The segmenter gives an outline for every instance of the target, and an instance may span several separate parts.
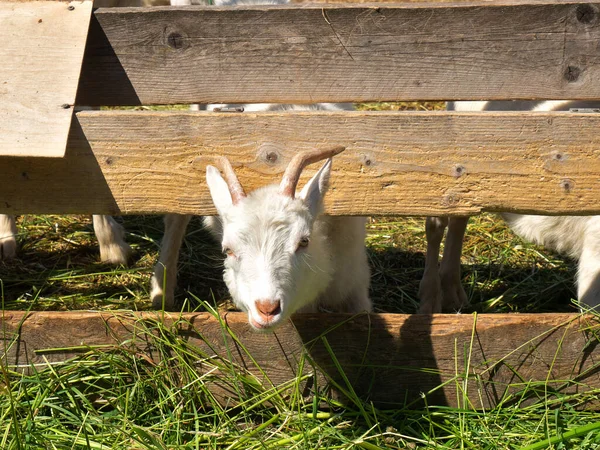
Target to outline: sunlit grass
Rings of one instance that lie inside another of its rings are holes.
[[[236,342],[235,348],[219,357],[211,352],[215,337],[200,346],[185,337],[193,334],[200,340],[204,331],[182,317],[167,325],[157,316],[127,322],[137,337],[120,345],[91,348],[76,358],[63,363],[41,364],[24,371],[3,364],[0,368],[2,394],[0,403],[0,449],[204,449],[424,449],[433,448],[456,449],[596,449],[600,444],[600,413],[577,409],[584,404],[597,404],[600,389],[570,395],[556,389],[557,384],[572,385],[577,381],[556,382],[552,379],[514,384],[512,391],[499,398],[498,406],[487,410],[475,410],[468,400],[468,380],[476,373],[469,363],[472,346],[468,346],[465,366],[457,365],[455,377],[448,388],[455,387],[462,406],[453,408],[429,404],[424,408],[410,408],[401,404],[394,409],[379,409],[357,396],[327,342],[327,334],[321,338],[344,381],[332,383],[349,399],[344,405],[330,397],[323,387],[307,396],[305,387],[314,374],[309,352],[302,355],[297,377],[274,384],[253,361],[252,354],[223,320],[219,321],[224,342]],[[229,356],[230,352],[243,353],[248,364],[242,366]],[[152,360],[136,343],[153,352]],[[11,336],[4,336],[5,345],[12,346]],[[204,305],[212,315],[219,317],[210,305]]]

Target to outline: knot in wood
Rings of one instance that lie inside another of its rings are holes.
[[[579,68],[575,66],[569,66],[565,69],[564,76],[565,80],[570,83],[575,82],[578,80],[581,74],[582,70]]]
[[[592,5],[588,4],[581,4],[576,7],[575,12],[576,17],[579,22],[583,24],[589,24],[593,23],[597,20],[598,12],[596,8]]]
[[[174,49],[179,49],[183,48],[184,44],[184,40],[182,35],[180,33],[176,32],[171,32],[167,37],[167,42],[169,46],[170,47]]]

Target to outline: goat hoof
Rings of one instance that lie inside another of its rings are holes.
[[[121,243],[117,243],[104,246],[100,245],[100,249],[101,261],[108,264],[117,265],[127,265],[129,259],[132,253],[131,247],[127,243],[123,242]]]
[[[11,259],[16,257],[17,244],[16,240],[14,236],[10,236],[8,237],[0,238],[0,260],[6,260]]]
[[[173,298],[169,298],[161,293],[159,294],[151,296],[152,302],[152,307],[154,310],[175,311],[175,303]]]
[[[151,287],[152,285],[151,293],[152,309],[157,310],[174,311],[175,309],[174,292],[165,292],[162,287],[157,281],[156,275],[153,275],[151,281]]]
[[[461,283],[454,283],[450,285],[445,286],[442,291],[442,310],[450,312],[456,312],[461,310],[461,309],[469,304],[469,300],[467,295]]]

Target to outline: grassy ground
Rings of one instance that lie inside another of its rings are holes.
[[[19,218],[21,248],[18,260],[0,263],[4,309],[150,309],[148,290],[150,274],[157,257],[163,221],[158,217],[125,217],[123,221],[128,233],[126,238],[135,251],[130,267],[113,268],[100,263],[90,218],[83,216],[24,216]],[[468,228],[463,259],[463,281],[472,304],[462,312],[517,312],[572,311],[571,298],[575,296],[573,284],[575,268],[572,263],[538,247],[522,242],[495,215],[483,215],[473,219]],[[371,293],[377,312],[414,313],[418,306],[417,291],[424,264],[425,239],[423,218],[376,218],[368,226],[368,242],[372,276]],[[215,298],[226,299],[228,294],[221,277],[221,254],[218,246],[202,228],[199,218],[193,220],[183,248],[180,264],[179,299],[190,298],[190,293],[204,300]],[[227,308],[229,304],[225,302],[219,306]]]
[[[463,409],[430,405],[424,408],[407,408],[401,405],[392,410],[379,409],[350,395],[349,404],[341,405],[325,395],[314,401],[304,397],[300,387],[306,374],[276,386],[260,380],[243,367],[232,364],[229,359],[211,356],[181,338],[175,329],[153,321],[137,323],[137,339],[150,347],[158,358],[153,361],[138,352],[130,342],[118,347],[93,349],[71,361],[23,374],[1,366],[0,427],[0,448],[5,449],[304,449],[473,449],[492,450],[509,449],[532,450],[548,448],[559,449],[600,449],[600,414],[592,411],[577,411],[576,406],[588,402],[598,403],[599,390],[567,396],[551,388],[552,380],[520,383],[522,391],[501,400],[499,406],[488,410],[474,410],[465,402]],[[231,394],[224,403],[211,394],[210,387],[216,383],[228,386]],[[454,380],[449,381],[460,393],[468,369],[458,369]],[[223,333],[231,332],[223,323]]]
[[[576,411],[574,405],[598,399],[598,390],[566,398],[557,393],[536,394],[537,400],[525,406],[515,402],[486,411],[431,406],[423,409],[379,410],[357,398],[345,407],[326,397],[319,403],[305,400],[297,390],[298,379],[278,387],[262,384],[242,368],[204,354],[176,337],[176,331],[159,324],[143,324],[143,332],[163,357],[159,363],[150,361],[128,346],[101,351],[94,350],[73,361],[22,374],[1,365],[0,400],[0,449],[271,449],[403,449],[407,448],[482,449],[600,449],[600,413]],[[148,284],[162,232],[162,220],[158,217],[124,217],[123,221],[134,252],[130,267],[113,268],[100,263],[90,218],[82,216],[27,216],[19,217],[19,259],[0,263],[3,309],[69,310],[76,309],[149,309]],[[463,281],[472,304],[462,312],[525,312],[572,311],[574,263],[517,239],[496,216],[486,214],[470,221],[463,257]],[[377,312],[414,313],[418,304],[417,291],[424,264],[425,239],[423,218],[373,218],[368,226],[368,245],[373,278],[371,292]],[[195,218],[190,227],[180,259],[179,298],[201,299],[200,309],[231,309],[221,277],[221,254],[217,247]],[[216,402],[207,388],[214,381],[238,386],[238,393],[225,406]],[[383,109],[436,108],[440,105],[385,104]],[[362,109],[379,109],[383,106],[361,105]],[[211,298],[224,299],[214,304]],[[197,370],[200,361],[204,370]]]

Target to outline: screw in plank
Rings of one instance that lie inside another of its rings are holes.
[[[574,187],[574,181],[570,179],[564,179],[560,181],[560,185],[563,190],[568,193],[571,192]]]
[[[75,8],[75,6],[71,5],[69,5],[67,9],[70,11],[73,11]]]
[[[272,143],[264,143],[260,145],[258,153],[259,158],[269,165],[273,166],[277,165],[280,161],[280,153],[279,149],[277,145]]]
[[[361,159],[364,166],[369,167],[373,166],[377,163],[376,162],[375,158],[371,155],[367,154],[368,155],[362,155]]]
[[[466,172],[466,168],[462,165],[458,164],[454,166],[453,171],[453,176],[457,178],[465,174]]]
[[[454,193],[450,193],[448,194],[447,194],[442,197],[441,204],[445,207],[452,207],[458,205],[460,201],[460,197],[458,194]]]
[[[272,151],[270,152],[268,152],[265,157],[267,161],[268,162],[272,164],[276,163],[278,159],[278,156],[276,152]]]

